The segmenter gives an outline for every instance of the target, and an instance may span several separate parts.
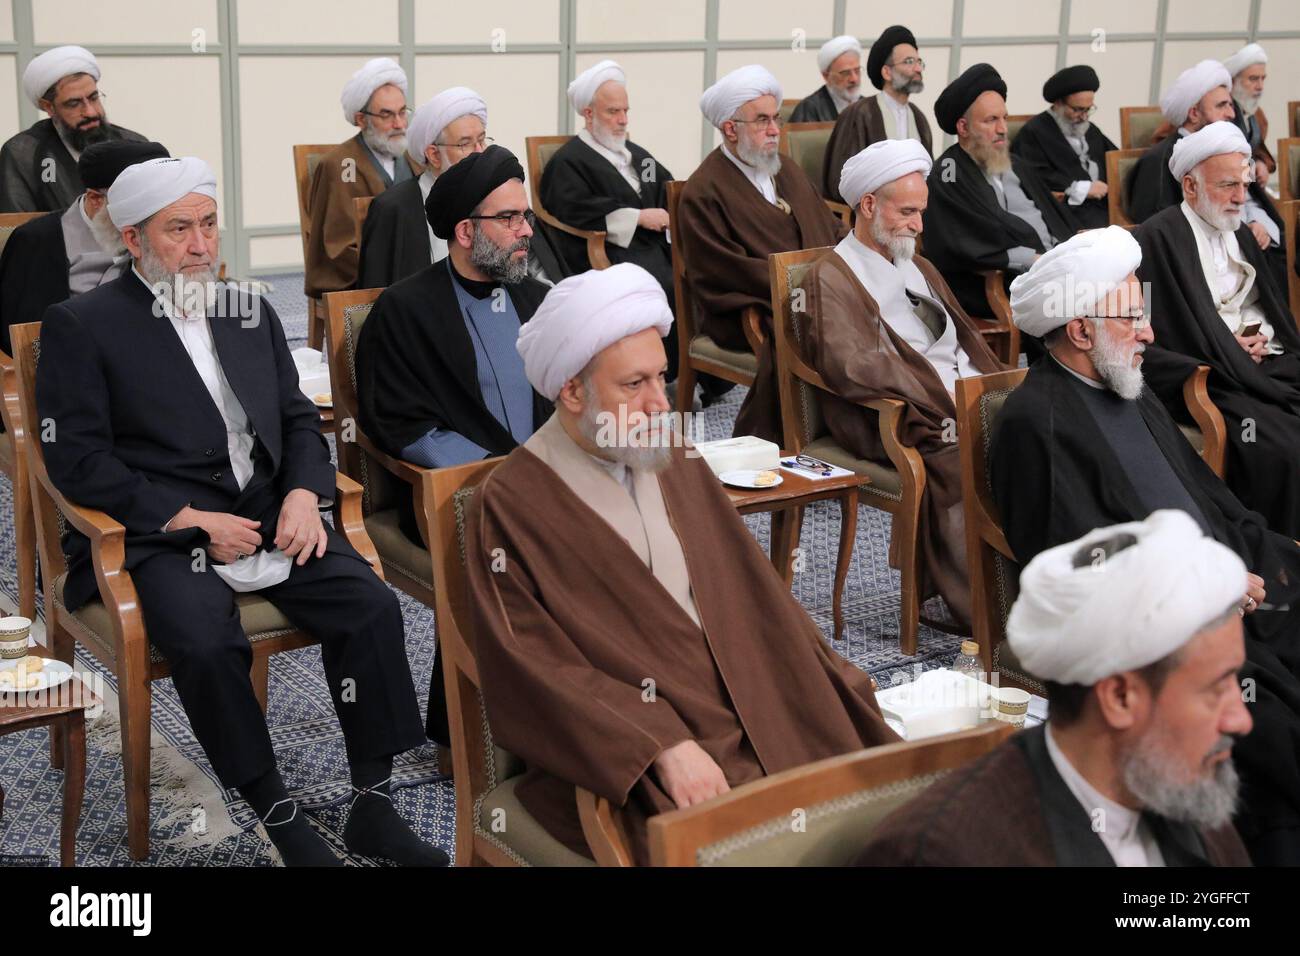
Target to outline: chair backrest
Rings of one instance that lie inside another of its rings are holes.
[[[336,442],[339,470],[363,487],[363,513],[368,515],[397,506],[400,483],[384,466],[372,458],[355,438],[364,434],[360,425],[356,370],[356,347],[364,324],[383,289],[364,289],[327,293],[324,297],[328,327],[326,339],[335,418]]]
[[[1145,149],[1125,149],[1106,152],[1106,160],[1107,180],[1109,185],[1108,198],[1109,224],[1132,227],[1134,223],[1128,213],[1129,206],[1128,187],[1129,174],[1140,157],[1145,153]]]
[[[765,777],[700,805],[655,816],[647,822],[652,865],[665,866],[843,866],[854,861],[883,820],[953,770],[987,754],[1015,732],[1010,725],[994,721],[969,730],[913,742],[899,742],[834,757]]]
[[[320,159],[324,154],[335,148],[337,144],[297,144],[292,147],[300,224],[300,232],[303,244],[304,256],[306,255],[310,224],[309,198],[311,178]]]
[[[675,295],[675,320],[682,360],[685,364],[690,341],[697,334],[696,305],[686,268],[686,258],[685,239],[679,227],[679,210],[681,193],[685,186],[685,181],[675,180],[667,184],[666,191],[671,241],[670,247]]]
[[[782,128],[779,150],[791,158],[807,175],[820,196],[825,194],[823,161],[831,133],[836,125],[834,121],[827,122],[789,123]]]
[[[0,253],[2,251],[9,238],[18,227],[34,219],[47,214],[46,212],[26,212],[22,213],[6,213],[0,214]]]
[[[365,197],[357,197],[353,199],[356,228],[355,233],[356,246],[360,253],[364,226],[370,206],[377,196],[367,196]]]
[[[1023,127],[1036,114],[1016,114],[1006,116],[1008,145],[1012,144]]]
[[[1289,101],[1287,105],[1287,115],[1289,128],[1288,133],[1289,137],[1300,137],[1300,100],[1295,101]]]
[[[972,596],[972,638],[979,643],[986,671],[997,670],[1023,686],[1039,689],[1041,685],[1026,675],[1002,643],[1006,619],[1018,591],[1018,570],[1013,553],[1002,530],[999,512],[993,498],[988,462],[998,416],[1007,397],[1023,382],[1027,369],[1013,370],[958,380],[955,394],[968,565]]]
[[[1285,233],[1285,252],[1289,305],[1294,319],[1300,327],[1300,277],[1296,273],[1297,261],[1296,241],[1300,241],[1300,200],[1293,200],[1279,205],[1279,211],[1284,223]]]
[[[557,151],[575,137],[569,135],[529,136],[525,139],[527,159],[527,167],[533,211],[546,211],[549,216],[550,212],[545,210],[540,198],[540,181],[547,164]]]
[[[1133,106],[1120,108],[1120,124],[1121,150],[1144,149],[1150,146],[1155,133],[1164,119],[1159,106]]]
[[[791,98],[782,100],[778,112],[778,114],[782,120],[788,122],[794,110],[802,100],[799,98]]]
[[[1279,195],[1281,203],[1300,199],[1300,137],[1293,136],[1279,140],[1278,147],[1277,164]]]
[[[825,434],[826,430],[817,393],[818,389],[833,394],[820,375],[806,363],[804,343],[807,323],[806,292],[802,287],[808,271],[815,262],[832,250],[830,246],[774,254],[769,257],[772,314],[774,318],[775,356],[782,421],[783,447],[791,453],[797,453],[807,444]]]

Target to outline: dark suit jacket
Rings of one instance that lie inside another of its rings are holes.
[[[165,534],[159,530],[187,504],[201,510],[229,512],[260,520],[264,545],[272,545],[283,495],[296,488],[311,490],[325,502],[333,500],[335,475],[316,409],[299,389],[297,372],[276,313],[266,300],[234,294],[224,301],[226,319],[210,312],[209,321],[219,361],[257,436],[254,455],[257,472],[241,493],[229,461],[225,423],[168,318],[153,313],[156,299],[132,270],[117,279],[73,299],[49,307],[44,316],[36,388],[39,417],[54,427],[53,440],[44,443],[45,462],[54,485],[72,502],[104,511],[125,526],[127,569],[158,553],[206,546],[207,534],[196,528]],[[77,608],[96,592],[87,539],[72,531],[64,545],[70,560],[64,603]],[[340,537],[332,536],[331,549],[347,548]]]
[[[6,354],[11,354],[9,326],[40,320],[46,307],[69,298],[69,266],[59,212],[52,212],[24,224],[14,231],[5,244],[0,259],[0,346]]]

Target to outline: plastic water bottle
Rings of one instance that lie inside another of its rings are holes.
[[[952,670],[958,673],[966,675],[978,681],[984,681],[985,677],[979,655],[979,643],[969,640],[964,640],[961,645],[960,652],[955,659],[952,666]]]

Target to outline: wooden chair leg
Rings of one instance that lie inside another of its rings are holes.
[[[793,553],[799,545],[803,513],[803,507],[793,507],[772,512],[770,535],[770,547],[771,559],[777,571],[788,586],[792,584],[794,569]]]
[[[133,859],[143,861],[149,856],[151,693],[147,675],[138,676],[133,680],[124,667],[119,670],[119,709],[121,730],[129,852]]]
[[[855,545],[858,504],[858,492],[855,488],[848,490],[840,500],[841,514],[841,528],[834,585],[833,602],[834,637],[838,639],[842,636],[844,627],[842,601],[843,592]]]
[[[250,670],[250,675],[255,695],[263,713],[266,714],[268,707],[269,657],[255,652]]]
[[[19,614],[31,620],[36,619],[36,565],[35,522],[30,493],[30,488],[26,475],[18,474],[12,482],[13,493]]]
[[[2,784],[0,784],[0,820],[3,820],[4,802],[5,794],[4,789]]]
[[[693,411],[695,388],[697,380],[696,370],[688,363],[683,362],[679,364],[675,396],[675,410],[682,415]]]
[[[321,313],[321,300],[315,299],[308,299],[308,328],[307,332],[308,346],[315,349],[321,349],[323,345],[324,333],[323,328],[324,324]]]
[[[53,611],[47,615],[46,637],[47,647],[52,657],[70,665],[74,663],[75,642],[69,633],[58,625],[56,618],[57,611]],[[53,724],[50,728],[50,764],[53,769],[64,769],[66,760],[63,737]],[[49,602],[46,607],[53,608],[53,603]]]
[[[919,568],[919,553],[915,521],[904,521],[901,513],[895,516],[893,534],[903,535],[899,540],[899,564],[901,580],[900,639],[900,652],[911,657],[917,652],[920,605],[918,588]]]
[[[66,759],[61,827],[61,864],[66,867],[76,866],[76,833],[83,804],[85,784],[85,742],[84,713],[79,710],[68,715],[61,723]]]

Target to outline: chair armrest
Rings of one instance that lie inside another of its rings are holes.
[[[1183,398],[1190,415],[1202,432],[1203,442],[1202,458],[1221,479],[1224,475],[1227,437],[1226,423],[1223,416],[1208,394],[1208,378],[1211,368],[1201,364],[1185,381],[1183,387]]]
[[[890,460],[902,479],[905,489],[914,490],[918,497],[926,482],[926,472],[923,458],[917,449],[902,443],[902,417],[907,406],[904,401],[897,399],[874,399],[863,404],[879,413],[879,428],[882,444]]]
[[[580,787],[575,787],[575,796],[581,825],[594,859],[599,866],[616,867],[629,867],[633,865],[626,841],[615,819],[613,810],[609,801]]]
[[[534,214],[549,226],[569,235],[582,239],[586,242],[589,263],[592,269],[607,269],[611,264],[605,249],[607,231],[583,230],[561,222],[548,212],[540,207],[534,209]]]
[[[765,346],[767,337],[763,329],[761,317],[758,309],[753,306],[747,306],[742,312],[741,316],[742,330],[752,351],[757,356]]]
[[[363,510],[363,487],[344,473],[336,471],[336,493],[333,508],[335,530],[367,561],[378,576],[383,579],[382,565],[376,549],[365,528]]]
[[[998,321],[999,325],[1009,328],[1014,328],[1010,303],[1004,285],[1004,270],[983,270],[978,273],[984,278],[985,295],[990,307],[993,317]]]

